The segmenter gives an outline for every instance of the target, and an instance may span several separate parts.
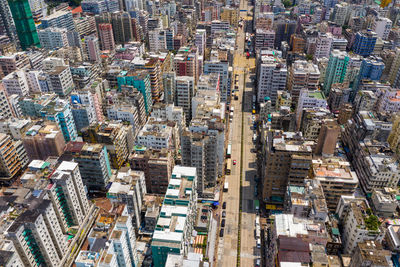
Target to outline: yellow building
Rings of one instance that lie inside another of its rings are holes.
[[[399,153],[400,151],[400,117],[398,114],[394,119],[392,129],[390,134],[388,138],[388,142],[391,148],[394,152]]]
[[[221,20],[224,21],[228,21],[230,24],[231,25],[236,27],[238,24],[238,20],[239,16],[238,9],[236,9],[229,7],[223,7],[221,13]]]

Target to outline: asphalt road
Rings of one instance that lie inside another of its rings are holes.
[[[241,257],[240,266],[254,266],[255,259],[260,255],[260,250],[256,248],[256,241],[254,237],[255,225],[255,213],[253,201],[255,199],[254,192],[255,158],[255,154],[251,152],[254,147],[252,142],[253,132],[250,127],[252,126],[252,104],[253,86],[250,82],[250,69],[255,67],[255,58],[246,59],[244,52],[245,33],[243,32],[243,28],[238,28],[237,47],[234,58],[234,70],[233,79],[237,73],[239,76],[239,100],[232,100],[232,105],[234,108],[234,117],[230,127],[230,134],[229,138],[232,145],[232,159],[237,161],[236,165],[232,166],[232,171],[231,175],[226,176],[225,181],[229,182],[229,190],[223,194],[222,200],[227,202],[226,215],[226,221],[223,238],[219,238],[218,251],[217,266],[236,266],[237,258],[238,232],[239,212],[240,190],[240,167],[243,163],[242,214],[240,255]],[[250,9],[246,0],[241,0],[240,9],[245,10]],[[247,12],[241,12],[241,17],[247,17]],[[242,143],[242,121],[244,126],[243,133],[243,144]],[[241,157],[241,146],[243,145],[243,159]],[[245,104],[242,104],[243,99]]]

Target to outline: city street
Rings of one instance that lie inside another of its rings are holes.
[[[232,174],[226,176],[225,181],[229,183],[229,190],[223,194],[223,201],[227,202],[226,213],[226,222],[223,239],[219,238],[217,266],[236,266],[237,260],[237,256],[240,190],[240,173],[242,163],[242,171],[243,186],[242,195],[242,210],[240,256],[240,266],[253,266],[256,258],[260,253],[256,246],[256,241],[254,237],[255,225],[254,197],[255,154],[250,151],[255,147],[252,142],[253,132],[251,129],[252,123],[252,104],[253,86],[250,81],[250,74],[249,70],[255,67],[255,58],[247,59],[244,52],[246,22],[243,28],[238,28],[237,47],[234,58],[234,69],[233,80],[236,73],[239,75],[239,100],[231,100],[231,106],[234,107],[234,117],[230,127],[230,142],[232,145],[232,160],[236,160],[237,164],[232,167]],[[240,12],[240,17],[246,18],[248,8],[253,8],[248,5],[246,0],[242,0],[240,4],[240,9],[245,11]],[[241,158],[241,151],[243,145],[243,158]],[[243,125],[243,139],[242,136],[242,123]],[[244,99],[244,106],[242,102]]]

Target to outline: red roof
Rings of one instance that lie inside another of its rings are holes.
[[[82,13],[83,11],[82,12],[82,7],[80,6],[76,8],[71,11],[72,13],[73,14],[78,13]]]

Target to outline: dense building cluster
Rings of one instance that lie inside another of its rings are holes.
[[[394,1],[282,0],[161,0],[76,0],[65,2],[38,0],[0,0],[0,266],[11,267],[128,267],[147,266],[166,267],[254,265],[272,267],[329,266],[333,267],[400,266],[400,6]]]

